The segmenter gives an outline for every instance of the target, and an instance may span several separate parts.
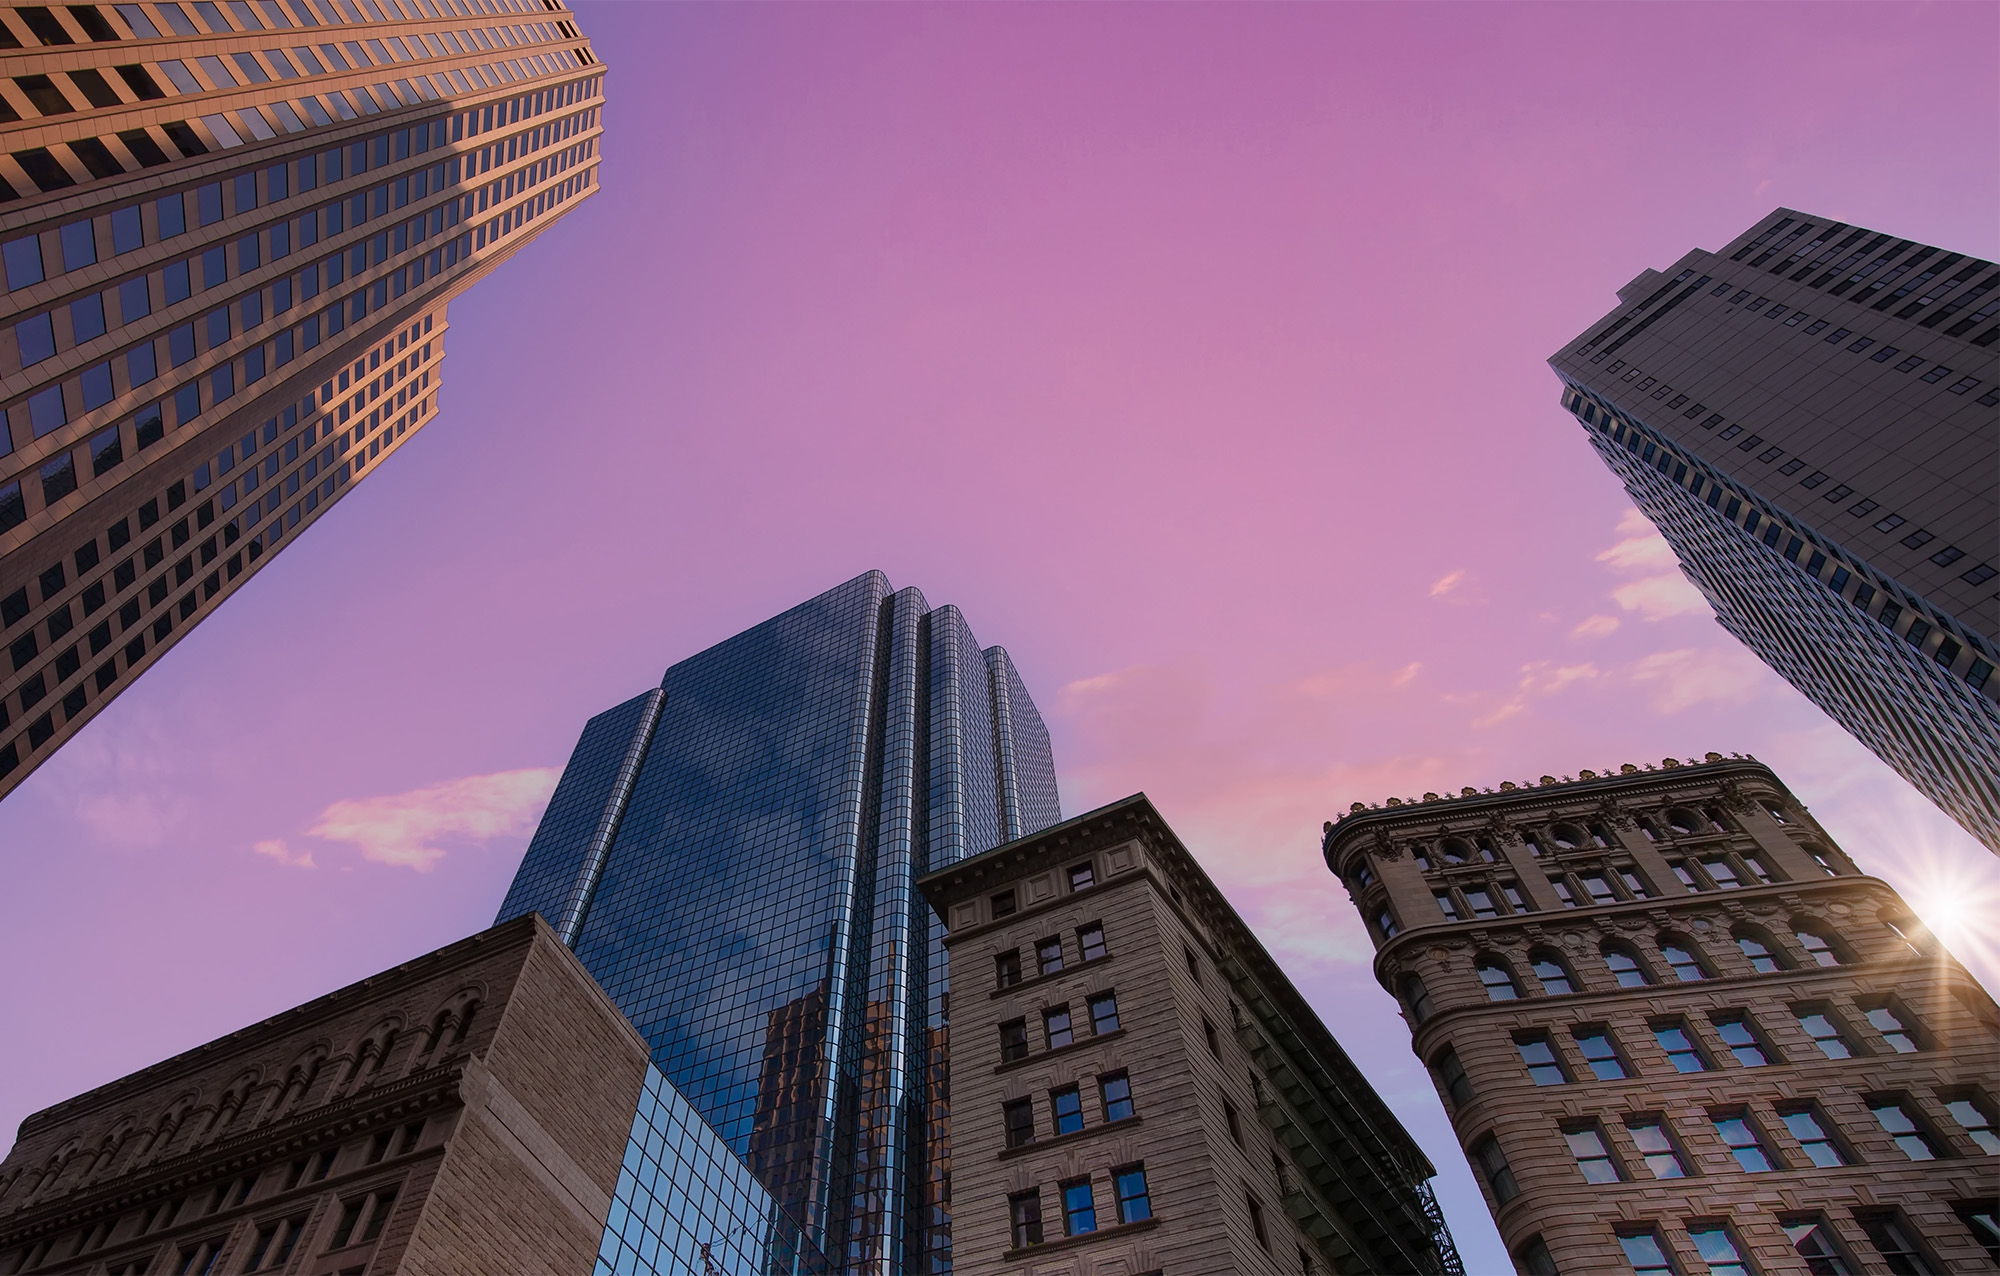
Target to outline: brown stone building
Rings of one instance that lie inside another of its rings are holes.
[[[449,303],[595,191],[603,70],[561,0],[260,0],[256,2],[0,5],[0,498],[0,797],[328,509],[436,417]]]
[[[1519,1270],[1526,1273],[1918,1273],[1993,1270],[2000,1257],[1995,1079],[2000,1076],[2000,1018],[1989,995],[1921,927],[1886,883],[1862,873],[1765,766],[1709,753],[1706,760],[1594,775],[1354,808],[1326,830],[1326,863],[1347,885],[1377,945],[1376,976],[1397,997]]]
[[[35,1114],[0,1167],[0,1273],[284,1273],[311,1276],[402,1273],[589,1273],[597,1256],[648,1066],[643,1041],[545,923],[531,913]]]
[[[951,1201],[955,1268],[963,1276],[1025,1272],[1038,1276],[1209,1276],[1217,1272],[1457,1272],[1458,1259],[1426,1184],[1434,1169],[1144,795],[1136,795],[924,876],[918,884],[946,924],[952,974]]]

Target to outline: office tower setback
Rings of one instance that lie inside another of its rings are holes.
[[[918,886],[949,927],[946,942],[957,977],[953,1104],[954,1232],[960,1276],[1258,1272],[1458,1273],[1459,1260],[1427,1184],[1433,1167],[1143,794],[1134,796],[925,875]]]
[[[1346,884],[1376,946],[1376,979],[1396,997],[1520,1272],[1929,1272],[1987,1270],[2000,1241],[1994,1198],[2000,1018],[1991,999],[1879,879],[1864,875],[1765,766],[1709,753],[1704,760],[1569,779],[1354,808],[1325,831],[1326,863]]]
[[[635,1106],[657,1114],[663,1098],[639,1036],[541,920],[530,917],[473,936],[28,1116],[0,1169],[0,1273],[238,1273],[591,1273],[618,1189]],[[730,1192],[701,1143],[682,1136],[654,1152],[673,1180],[708,1184],[719,1199]],[[685,1228],[721,1238],[729,1216],[694,1217],[668,1194],[648,1215],[676,1242]],[[16,1034],[10,1050],[28,1049],[32,1034]]]
[[[534,909],[547,917],[649,1043],[654,1063],[774,1197],[778,1211],[842,1270],[877,1274],[950,1268],[946,981],[942,929],[915,892],[916,877],[1060,819],[1048,737],[1033,703],[1002,648],[980,649],[962,615],[872,571],[669,668],[659,688],[602,713],[586,726],[500,912],[503,920]]]
[[[1996,853],[2000,853],[2000,654],[2000,587],[2000,268],[1993,263],[1790,209],[1779,209],[1718,252],[1693,250],[1665,272],[1647,270],[1619,293],[1620,306],[1550,359],[1565,386],[1563,401],[1640,509],[1655,523],[1727,629]]]
[[[262,0],[258,2],[0,7],[0,236],[7,316],[0,323],[0,751],[0,796],[11,790],[110,699],[436,413],[449,302],[594,190],[602,72],[567,8],[552,0]]]

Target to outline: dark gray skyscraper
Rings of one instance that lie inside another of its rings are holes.
[[[1693,250],[1664,272],[1647,270],[1620,291],[1620,306],[1550,359],[1565,384],[1564,404],[1584,425],[1592,444],[1669,542],[1722,625],[1996,853],[2000,853],[2000,653],[2000,557],[2000,270],[1995,263],[1781,207],[1719,251]]]
[[[1048,733],[1004,649],[981,649],[956,607],[931,608],[916,589],[894,590],[882,572],[870,572],[669,668],[660,687],[604,712],[587,725],[501,910],[502,919],[540,910],[647,1039],[656,1065],[830,1257],[847,1271],[879,1273],[949,1270],[949,1155],[944,1078],[948,1007],[941,927],[914,888],[916,877],[1060,820]]]

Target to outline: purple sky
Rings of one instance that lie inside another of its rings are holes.
[[[2000,865],[1718,628],[1560,408],[1546,356],[1613,306],[1616,288],[1785,204],[1990,258],[2000,257],[2000,7],[1989,5],[579,6],[609,70],[602,191],[454,309],[441,417],[0,806],[0,860],[10,908],[0,935],[0,1131],[31,1111],[487,925],[584,718],[655,683],[666,665],[871,566],[964,610],[982,641],[1009,647],[1051,724],[1067,814],[1146,789],[1432,1152],[1449,1218],[1475,1272],[1505,1269],[1497,1239],[1344,894],[1316,858],[1319,824],[1350,802],[1723,750],[1770,761],[1858,861],[1900,886],[1988,984],[2000,987],[2000,951],[1968,923],[2000,906]]]

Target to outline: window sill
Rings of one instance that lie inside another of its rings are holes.
[[[1136,1114],[1130,1117],[1110,1122],[1105,1122],[1067,1134],[1041,1139],[1004,1149],[998,1154],[1000,1159],[1007,1159],[1026,1155],[1037,1151],[1066,1146],[1105,1132],[1122,1131],[1139,1125],[1143,1120],[1142,1116]]]
[[[1042,1061],[1122,1037],[1126,1031],[1121,1028],[1108,1033],[1083,1038],[1068,1045],[1029,1055],[1021,1059],[1001,1063],[994,1068],[995,1075],[1028,1066]]]
[[[1089,1233],[1007,1250],[1001,1256],[1008,1261],[1015,1261],[1082,1246],[1097,1241],[1126,1236],[1156,1228],[1160,1223],[1157,1215],[1138,1222],[1102,1228]]]
[[[1089,969],[1093,970],[1113,960],[1115,954],[1106,954],[1105,956],[1084,961],[1047,974],[1038,976],[996,989],[989,993],[989,999],[996,999],[1055,981],[1065,976]]]

